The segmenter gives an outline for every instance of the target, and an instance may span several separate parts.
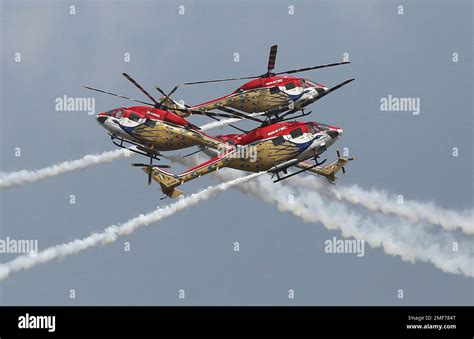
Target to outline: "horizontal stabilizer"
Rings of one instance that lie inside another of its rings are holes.
[[[160,186],[163,193],[172,198],[178,197],[183,194],[183,192],[175,188],[181,184],[181,181],[171,174],[163,171],[157,168],[152,168],[152,179],[156,181]],[[145,173],[149,174],[149,167],[142,167],[142,169]]]
[[[321,167],[317,166],[315,167],[305,162],[301,162],[295,165],[295,167],[315,173],[323,176],[327,178],[329,182],[334,183],[337,178],[335,174],[342,169],[345,173],[344,166],[349,162],[355,158],[347,158],[338,156],[337,160],[325,166]]]

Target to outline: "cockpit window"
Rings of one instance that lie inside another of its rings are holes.
[[[297,86],[292,82],[288,83],[285,85],[285,87],[288,91],[289,90],[293,89]]]
[[[326,131],[331,129],[326,125],[322,124],[318,124],[318,128],[322,131]]]
[[[136,113],[131,113],[129,117],[129,121],[130,120],[137,122],[138,122],[139,118],[140,119],[139,115],[135,114]]]
[[[303,135],[303,133],[301,129],[302,128],[298,128],[290,132],[292,139],[297,138]]]
[[[280,92],[280,90],[278,86],[273,86],[275,87],[271,87],[270,90],[269,88],[270,94],[275,94],[279,92]]]
[[[318,132],[318,131],[314,125],[310,125],[309,128],[310,133],[315,134]]]
[[[277,146],[285,142],[285,138],[284,140],[283,136],[279,136],[277,137],[272,139],[273,145]]]
[[[325,91],[323,88],[316,87],[316,90],[319,95],[323,94]]]
[[[156,125],[156,121],[155,121],[151,119],[148,119],[145,121],[145,125],[148,127],[154,127]]]
[[[123,109],[112,109],[114,110],[110,110],[106,112],[105,111],[105,115],[114,117],[121,118],[123,115]]]

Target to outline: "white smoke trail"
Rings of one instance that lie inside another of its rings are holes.
[[[434,230],[431,225],[421,221],[415,222],[405,222],[396,215],[386,215],[379,213],[366,214],[351,210],[347,201],[327,200],[316,190],[308,190],[307,186],[300,185],[297,190],[285,184],[275,184],[266,177],[260,177],[250,185],[240,185],[236,187],[243,192],[260,198],[268,203],[275,203],[280,211],[289,212],[300,218],[305,222],[320,223],[330,230],[339,229],[343,236],[366,241],[373,249],[382,247],[385,253],[392,255],[400,256],[402,260],[411,262],[420,261],[429,262],[446,273],[462,274],[468,277],[474,277],[474,270],[472,250],[472,238],[440,229]],[[215,174],[221,180],[229,180],[240,176],[241,172],[228,169],[223,169]],[[181,159],[174,159],[182,163]]]
[[[252,179],[264,173],[260,172],[237,178],[220,184],[216,186],[211,186],[196,193],[183,198],[162,208],[159,208],[152,212],[129,220],[123,224],[110,226],[101,233],[95,233],[83,239],[77,239],[67,243],[50,247],[36,254],[35,256],[27,255],[20,256],[7,263],[0,264],[0,280],[4,280],[11,274],[18,271],[32,268],[40,264],[46,263],[58,258],[62,258],[71,255],[76,254],[91,247],[109,244],[116,241],[119,236],[129,235],[138,228],[161,220],[174,214],[179,211],[189,207],[195,206],[199,202],[210,198],[234,185],[240,184]]]
[[[427,222],[434,225],[438,225],[449,231],[460,229],[466,234],[470,235],[474,234],[474,210],[457,211],[450,209],[444,209],[430,202],[420,202],[412,200],[404,200],[403,204],[399,204],[396,197],[385,192],[374,189],[370,190],[366,190],[356,185],[348,186],[337,185],[337,186],[329,184],[326,180],[321,180],[313,175],[301,175],[291,178],[284,182],[285,185],[301,189],[313,189],[326,196],[331,198],[349,203],[355,206],[360,206],[374,212],[379,212],[384,214],[397,216],[407,219],[410,223]],[[171,161],[185,163],[177,157],[169,157]],[[204,158],[198,161],[204,161]]]
[[[101,154],[91,155],[87,155],[80,159],[68,161],[37,170],[25,170],[9,173],[0,172],[0,189],[9,189],[13,187],[18,187],[51,177],[78,170],[84,169],[90,166],[115,160],[132,154],[129,150],[123,149],[105,152]],[[235,122],[243,121],[242,119],[234,118],[212,122],[202,126],[201,129],[205,131],[226,126]],[[252,113],[248,116],[258,116],[264,113]]]
[[[209,123],[206,124],[202,126],[200,126],[201,130],[206,131],[208,131],[214,129],[223,127],[233,123],[241,121],[243,119],[232,118],[228,118],[230,119],[224,119],[222,120]]]
[[[360,240],[364,240],[373,248],[382,247],[385,253],[399,256],[405,261],[414,262],[418,260],[432,263],[438,268],[447,273],[462,274],[469,277],[474,277],[474,269],[472,251],[472,239],[468,237],[456,237],[453,233],[444,231],[433,232],[433,228],[428,224],[403,222],[399,219],[381,214],[364,215],[350,210],[345,204],[337,201],[325,200],[317,191],[296,190],[284,185],[276,185],[267,178],[260,178],[252,185],[239,186],[240,190],[258,197],[269,203],[276,203],[280,211],[290,212],[304,221],[313,223],[320,222],[328,229],[339,229],[344,237],[352,237]],[[223,171],[217,174],[226,181],[232,176]],[[457,247],[458,251],[452,250]]]
[[[112,161],[124,157],[131,156],[131,151],[124,149],[118,149],[120,150],[109,151],[94,155],[87,155],[77,160],[67,161],[41,169],[35,170],[23,170],[11,173],[7,173],[0,177],[0,188],[5,189],[22,186],[28,183],[32,183],[44,179],[70,172],[83,169],[98,164]]]
[[[243,120],[244,119],[232,118],[228,118],[230,119],[225,119],[218,121],[212,122],[204,125],[200,127],[202,131],[207,131],[218,128],[221,128],[231,124],[235,122],[239,122]],[[247,114],[252,117],[256,117],[261,115],[265,113],[254,113],[250,114]]]
[[[397,198],[383,191],[373,190],[365,190],[356,185],[348,186],[336,186],[328,184],[322,180],[318,180],[311,176],[297,176],[285,182],[288,185],[299,188],[313,188],[322,193],[338,200],[342,200],[356,206],[361,206],[371,211],[378,212],[389,215],[393,215],[405,218],[412,223],[425,222],[435,225],[439,225],[449,231],[457,229],[461,229],[466,234],[474,234],[474,227],[473,210],[458,211],[440,208],[433,203],[421,202],[406,200],[401,204],[397,203]]]

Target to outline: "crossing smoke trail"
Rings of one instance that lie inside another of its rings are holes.
[[[365,190],[356,185],[348,186],[337,186],[329,184],[324,180],[320,180],[313,175],[300,175],[285,181],[285,185],[300,189],[314,189],[324,196],[351,204],[355,206],[360,206],[370,211],[405,218],[411,223],[426,222],[434,225],[438,225],[449,231],[460,229],[466,234],[474,235],[474,210],[457,211],[449,209],[445,209],[437,206],[433,203],[429,203],[405,200],[403,204],[397,204],[396,198],[383,191],[373,190]],[[169,157],[170,160],[183,164],[196,164],[192,159],[181,159],[177,157]],[[202,162],[206,160],[200,159],[196,162]]]
[[[384,252],[391,255],[400,256],[402,260],[411,262],[420,261],[429,262],[446,273],[462,274],[468,277],[474,277],[474,271],[472,247],[472,238],[441,229],[435,229],[426,222],[405,222],[396,215],[387,215],[379,213],[364,214],[350,209],[352,205],[339,200],[327,200],[317,190],[310,190],[306,187],[300,187],[296,190],[287,184],[275,184],[266,177],[260,177],[250,185],[240,185],[236,186],[240,191],[260,198],[268,203],[275,203],[280,211],[289,212],[309,223],[320,223],[330,230],[340,230],[343,236],[366,241],[372,248],[382,248]],[[215,173],[220,180],[230,180],[241,175],[237,170],[223,169]],[[458,250],[453,250],[455,245]]]
[[[7,189],[14,187],[18,187],[44,179],[70,172],[83,169],[97,164],[109,162],[120,158],[129,156],[131,152],[124,149],[118,149],[120,150],[109,151],[94,155],[87,155],[77,160],[67,161],[41,169],[35,170],[22,170],[17,172],[7,173],[0,177],[0,188]]]
[[[267,178],[260,178],[252,185],[239,186],[240,190],[258,197],[269,203],[276,203],[280,211],[290,212],[304,221],[313,223],[320,222],[328,229],[332,230],[339,229],[344,237],[351,237],[361,240],[365,240],[371,247],[376,248],[382,247],[385,253],[399,256],[405,261],[414,262],[418,260],[432,263],[436,267],[447,273],[462,274],[469,277],[474,277],[474,265],[472,265],[474,258],[471,253],[472,241],[469,237],[455,237],[454,233],[443,231],[433,232],[433,228],[425,223],[410,223],[402,222],[397,218],[379,214],[363,215],[350,210],[342,202],[326,200],[316,191],[301,190],[297,191],[285,185],[276,185]],[[228,180],[231,176],[222,172],[218,174],[221,179]],[[457,244],[458,251],[453,251],[453,244]],[[288,198],[293,195],[293,199]]]
[[[425,222],[435,225],[439,225],[448,231],[460,229],[465,233],[470,235],[474,234],[474,227],[473,210],[457,211],[441,208],[432,203],[428,203],[406,200],[402,204],[398,204],[396,197],[391,196],[385,192],[373,189],[369,191],[363,189],[356,185],[348,186],[337,186],[331,185],[322,180],[315,180],[315,178],[310,176],[296,176],[286,184],[299,188],[313,188],[333,198],[347,202],[353,205],[361,206],[371,211],[378,212],[389,215],[393,215],[405,218],[412,223]]]
[[[119,225],[113,225],[107,228],[101,233],[95,233],[83,239],[77,239],[67,243],[50,247],[40,252],[34,257],[26,255],[20,256],[5,264],[0,264],[0,280],[4,280],[11,274],[18,271],[32,268],[40,264],[46,263],[58,258],[62,258],[71,255],[76,254],[91,247],[109,244],[115,242],[119,236],[129,235],[140,227],[157,222],[178,212],[186,208],[191,207],[220,193],[235,185],[241,184],[250,180],[264,173],[260,172],[237,178],[219,184],[215,186],[211,186],[196,193],[188,196],[166,206],[144,215],[139,216]]]

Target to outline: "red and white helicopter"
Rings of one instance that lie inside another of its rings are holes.
[[[107,129],[113,141],[117,146],[126,148],[150,158],[149,164],[131,164],[142,168],[148,175],[148,185],[153,179],[159,183],[163,192],[172,198],[181,194],[175,187],[185,182],[223,167],[229,167],[252,172],[265,171],[273,172],[278,181],[305,171],[310,171],[325,176],[331,183],[336,180],[335,174],[351,159],[338,157],[332,164],[322,167],[323,162],[318,162],[317,158],[322,153],[340,137],[343,129],[313,122],[284,122],[298,117],[285,117],[301,110],[301,116],[311,114],[304,112],[304,107],[354,80],[350,79],[332,88],[312,82],[306,79],[280,75],[345,64],[346,62],[317,66],[277,73],[273,73],[276,57],[277,45],[271,47],[267,73],[261,76],[241,78],[240,79],[255,79],[242,86],[232,94],[207,103],[194,106],[181,105],[169,97],[178,89],[178,85],[167,95],[159,87],[155,87],[164,97],[158,102],[148,92],[126,73],[122,74],[154,103],[149,103],[90,87],[85,88],[92,90],[141,103],[147,106],[124,107],[101,113],[96,117],[100,124]],[[191,147],[198,146],[207,153],[213,150],[218,153],[214,158],[178,176],[161,170],[169,165],[152,165],[153,159],[158,159],[159,152]],[[260,127],[247,132],[239,135],[233,134],[213,137],[201,131],[199,127],[189,122],[184,118],[192,114],[204,115],[217,120],[222,117],[254,120],[261,123]],[[239,155],[242,149],[255,149],[255,161]],[[265,121],[233,109],[249,113],[258,112],[269,117]],[[286,176],[287,169],[293,166],[301,169],[297,172]],[[315,159],[315,165],[310,165],[303,161],[311,158]],[[221,79],[196,83],[227,81],[237,79]],[[210,109],[218,109],[225,113],[208,112]],[[133,144],[133,148],[125,147],[124,143]],[[280,177],[280,172],[285,173],[285,177]]]
[[[337,151],[338,159],[329,165],[321,166],[326,160],[318,162],[319,156],[323,153],[340,138],[343,132],[341,128],[314,122],[293,122],[281,122],[259,127],[246,133],[240,134],[221,135],[216,137],[222,142],[220,149],[210,148],[204,150],[209,154],[214,154],[213,158],[178,175],[173,174],[156,167],[142,166],[143,170],[159,184],[163,193],[172,198],[182,195],[181,191],[176,188],[186,182],[226,167],[249,172],[256,172],[267,171],[277,177],[274,183],[303,172],[308,171],[324,176],[333,184],[336,179],[335,174],[341,169],[345,173],[344,165],[354,158],[340,157],[339,150]],[[290,174],[286,171],[291,167],[295,167],[300,170]],[[316,164],[310,164],[305,161],[310,159],[314,160]]]
[[[283,111],[285,116],[299,111],[303,111],[306,106],[353,81],[354,79],[347,80],[331,88],[304,78],[291,76],[291,74],[330,67],[347,64],[351,62],[341,62],[315,66],[284,71],[275,73],[274,71],[277,52],[277,45],[273,45],[270,49],[267,72],[261,75],[248,77],[232,78],[202,81],[184,83],[184,85],[190,85],[249,79],[254,79],[241,86],[231,93],[222,97],[200,104],[188,107],[194,110],[201,110],[208,111],[213,109],[217,109],[229,113],[236,113],[233,109],[248,113],[265,112],[265,115],[278,117]]]
[[[149,164],[132,164],[136,166],[140,166],[167,168],[167,165],[153,165],[153,159],[159,160],[160,151],[170,151],[195,146],[202,146],[212,148],[222,147],[221,141],[205,133],[197,126],[191,123],[184,118],[192,114],[204,115],[216,119],[224,117],[226,118],[253,119],[242,114],[219,113],[193,110],[189,108],[169,107],[164,104],[165,101],[170,101],[169,97],[177,88],[176,86],[169,94],[165,94],[161,89],[157,88],[165,97],[159,102],[149,94],[146,90],[127,74],[122,74],[153,102],[150,103],[87,86],[85,88],[143,104],[141,106],[121,107],[99,113],[96,117],[97,121],[105,128],[115,145],[145,156],[150,158]],[[151,175],[147,182],[151,184]]]

